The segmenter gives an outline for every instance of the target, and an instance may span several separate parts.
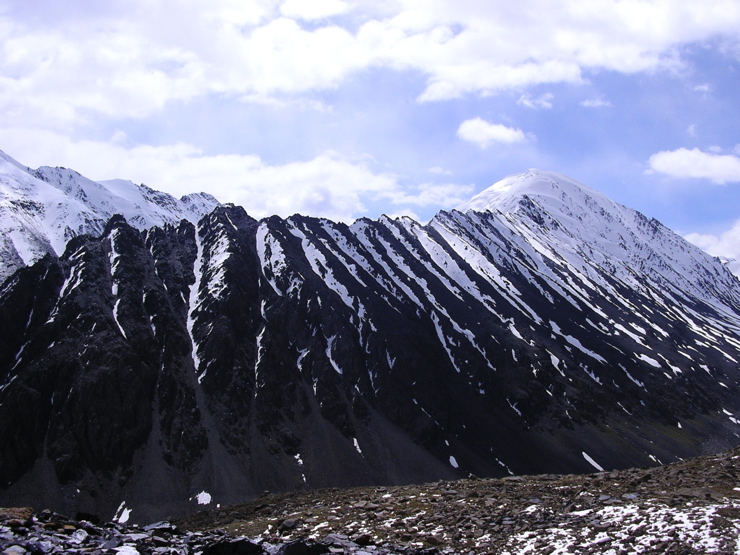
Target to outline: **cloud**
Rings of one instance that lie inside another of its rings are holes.
[[[740,277],[740,220],[737,220],[731,228],[718,235],[692,233],[685,235],[685,239],[700,247],[712,255],[726,259],[728,267],[734,274]]]
[[[581,83],[583,72],[602,69],[628,73],[680,66],[679,46],[720,37],[735,37],[740,26],[740,4],[734,0],[637,2],[604,0],[552,2],[531,0],[527,10],[501,2],[414,0],[383,2],[328,0],[243,0],[214,0],[208,3],[155,0],[95,4],[50,6],[37,0],[11,2],[0,14],[0,110],[7,124],[44,124],[59,129],[91,123],[96,115],[114,119],[149,117],[171,102],[188,102],[201,97],[224,95],[251,100],[280,95],[295,95],[334,88],[354,73],[376,67],[422,74],[427,82],[418,95],[420,101],[441,101],[471,94],[487,96],[503,90],[547,83]],[[550,100],[539,98],[543,108]]]
[[[475,143],[481,148],[486,148],[491,142],[495,142],[509,144],[525,141],[525,136],[522,130],[515,128],[511,128],[501,124],[496,124],[490,123],[480,118],[475,118],[464,121],[460,125],[457,132],[458,137],[464,140]]]
[[[604,100],[600,98],[593,98],[591,99],[587,99],[580,102],[580,105],[584,107],[590,108],[611,107],[612,105],[608,100]]]
[[[652,2],[597,0],[588,3],[572,0],[554,4],[545,0],[531,0],[524,9],[495,2],[485,3],[475,0],[463,0],[453,3],[417,0],[399,1],[402,8],[395,18],[379,21],[388,38],[393,37],[393,50],[386,59],[393,64],[420,70],[428,75],[427,89],[418,97],[424,101],[458,98],[466,94],[488,95],[511,88],[521,88],[546,83],[581,83],[583,71],[604,69],[627,73],[660,69],[675,69],[682,65],[676,46],[690,42],[701,41],[721,35],[734,37],[740,20],[740,8],[731,0],[718,0],[710,4],[694,4],[668,0]]]
[[[4,113],[5,122],[41,123],[64,126],[70,123],[86,123],[93,114],[113,118],[141,118],[161,110],[168,101],[187,100],[204,92],[204,85],[199,77],[206,71],[203,62],[192,53],[182,49],[163,45],[149,38],[115,34],[105,38],[97,37],[95,32],[79,37],[41,29],[9,37],[3,46],[3,55],[0,59],[0,106]]]
[[[678,178],[692,178],[707,179],[718,184],[724,184],[730,182],[740,182],[740,157],[729,154],[717,154],[704,152],[698,149],[679,148],[673,151],[662,151],[652,155],[648,162],[651,170]]]
[[[426,90],[418,97],[421,102],[448,100],[461,97],[465,94],[474,93],[484,96],[488,96],[503,90],[556,82],[578,83],[582,82],[580,69],[577,64],[565,61],[551,60],[540,63],[496,64],[489,60],[471,60],[470,64],[447,67],[429,68],[434,70]]]
[[[525,92],[517,101],[518,104],[531,109],[550,109],[553,107],[552,100],[555,96],[551,93],[545,93],[538,97],[534,98]]]
[[[363,158],[351,159],[332,151],[326,151],[312,159],[277,165],[266,164],[259,156],[233,154],[207,155],[193,145],[182,143],[159,146],[139,145],[127,148],[125,136],[116,133],[117,142],[71,141],[58,134],[47,131],[0,128],[0,145],[14,136],[17,147],[16,151],[7,153],[22,163],[31,165],[54,164],[72,168],[94,180],[125,178],[179,196],[198,191],[209,192],[223,202],[232,202],[242,206],[253,216],[258,218],[276,214],[284,217],[297,213],[349,222],[366,214],[366,203],[384,199],[394,205],[437,206],[450,207],[458,204],[473,192],[473,185],[427,184],[403,187],[395,175],[372,171]],[[50,159],[37,160],[40,151]],[[405,206],[399,210],[411,213]]]
[[[66,13],[67,25],[41,21],[32,26],[0,14],[0,28],[5,36],[0,51],[0,107],[6,124],[42,124],[58,129],[83,125],[100,116],[111,119],[144,118],[161,111],[168,102],[186,102],[209,96],[225,95],[254,100],[281,94],[295,94],[334,87],[351,72],[368,66],[371,52],[346,29],[328,23],[306,31],[296,21],[264,6],[269,2],[235,2],[220,0],[203,9],[199,3],[174,3],[170,0],[155,0],[144,3],[143,8],[87,15],[82,11]],[[337,9],[337,2],[303,3],[310,8],[296,10],[294,2],[287,2],[288,12],[304,19]]]
[[[280,7],[280,12],[287,17],[309,20],[321,19],[346,12],[349,8],[346,2],[339,0],[312,0],[308,2],[305,0],[286,0]]]
[[[474,191],[475,185],[443,184],[425,184],[410,187],[405,190],[388,195],[394,204],[411,204],[424,207],[429,206],[453,207],[470,198]]]

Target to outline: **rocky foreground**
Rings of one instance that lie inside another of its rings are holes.
[[[360,555],[456,553],[538,554],[577,553],[674,553],[679,554],[740,553],[740,447],[730,451],[655,468],[563,476],[548,475],[454,481],[411,486],[321,490],[264,495],[248,503],[205,511],[173,523],[163,522],[145,526],[125,526],[119,523],[94,524],[83,520],[72,520],[47,511],[34,513],[32,509],[0,509],[0,548],[3,554],[79,553],[96,554],[310,555],[324,553],[351,553]]]

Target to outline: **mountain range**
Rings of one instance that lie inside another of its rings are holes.
[[[409,483],[459,477],[538,473],[568,473],[659,464],[740,444],[740,282],[725,266],[662,225],[563,175],[533,169],[504,179],[457,208],[440,212],[425,226],[409,218],[360,219],[349,225],[301,215],[254,220],[242,207],[221,204],[204,194],[177,199],[124,181],[96,183],[62,168],[30,170],[6,157],[1,168],[3,226],[15,227],[4,235],[8,277],[0,291],[0,504],[42,504],[56,510],[149,520],[192,511],[202,504],[234,503],[271,491],[336,486]]]
[[[125,180],[92,181],[69,169],[61,167],[41,167],[34,170],[24,166],[0,151],[0,282],[18,269],[34,262],[46,254],[61,255],[68,241],[81,234],[100,235],[109,219],[115,214],[123,214],[129,223],[139,229],[179,222],[184,219],[194,222],[220,204],[215,198],[205,193],[186,195],[180,199]]]

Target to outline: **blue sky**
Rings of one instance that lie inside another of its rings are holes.
[[[507,175],[533,168],[562,172],[668,225],[716,255],[740,257],[740,1],[653,0],[504,1],[492,0],[172,0],[82,1],[4,0],[0,12],[0,148],[24,164],[68,166],[93,179],[124,178],[178,195],[202,190],[245,207],[255,217],[301,213],[347,221],[366,216],[409,214],[425,222],[439,209],[449,209]]]

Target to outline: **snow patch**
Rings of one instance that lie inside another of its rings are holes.
[[[586,461],[599,471],[602,472],[604,471],[604,468],[600,466],[597,462],[584,451],[583,450],[582,455]]]
[[[190,287],[188,305],[188,315],[186,325],[191,344],[191,354],[194,366],[195,374],[199,373],[200,359],[198,353],[198,345],[194,337],[195,313],[199,306],[199,289],[201,284],[203,271],[203,247],[196,225],[195,234],[195,240],[197,248],[197,253],[193,268],[195,280]]]
[[[127,523],[130,517],[132,511],[133,510],[125,507],[126,502],[124,500],[119,506],[113,518],[113,522],[118,522],[119,524],[123,524]]]
[[[357,438],[353,438],[353,444],[357,452],[361,455],[363,455],[363,453],[360,446],[358,441]]]
[[[125,546],[116,547],[113,551],[118,555],[141,555],[137,548],[129,545],[123,545]]]
[[[343,374],[343,370],[334,359],[332,356],[332,349],[337,336],[335,335],[327,339],[327,346],[325,352],[331,364],[335,371],[339,374]]]
[[[643,361],[656,368],[660,368],[661,364],[655,359],[644,354],[640,354],[637,358]]]

